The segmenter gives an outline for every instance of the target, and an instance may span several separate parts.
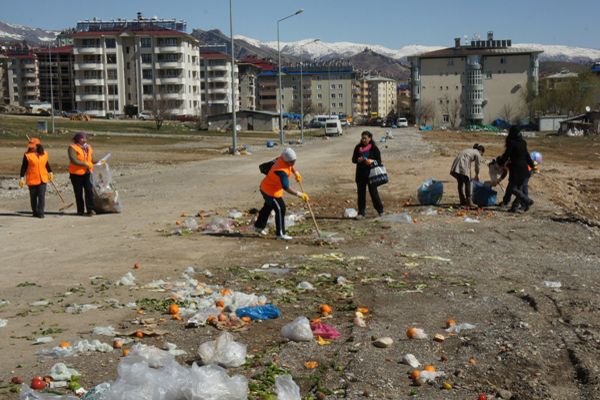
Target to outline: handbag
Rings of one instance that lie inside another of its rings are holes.
[[[369,174],[369,184],[371,185],[378,186],[386,184],[389,180],[387,172],[385,168],[382,164],[379,164],[375,161],[371,166]]]
[[[259,169],[262,174],[267,175],[275,163],[277,159],[276,157],[275,159],[266,162],[259,165]]]

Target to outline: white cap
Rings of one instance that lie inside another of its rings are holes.
[[[281,154],[281,158],[282,157],[284,161],[289,162],[295,161],[296,159],[296,155],[295,151],[291,148],[287,147]]]

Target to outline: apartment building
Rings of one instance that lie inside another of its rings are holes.
[[[213,51],[200,51],[200,89],[202,93],[202,113],[206,116],[232,112],[232,102],[231,96],[232,90],[235,90],[235,107],[236,111],[240,109],[240,105],[238,68],[237,64],[233,66],[235,80],[233,84],[231,74],[232,70],[231,57],[225,53]]]
[[[40,92],[40,102],[51,103],[52,98],[54,102],[54,110],[69,111],[76,109],[75,95],[76,91],[75,86],[74,56],[72,45],[52,48],[41,48],[35,51],[38,60],[39,70]]]
[[[6,88],[8,96],[8,104],[15,105],[26,107],[32,103],[37,103],[40,99],[39,68],[37,56],[28,49],[12,51],[6,54],[7,59],[5,76],[6,78]]]
[[[5,104],[9,104],[8,81],[7,75],[8,59],[5,55],[0,54],[0,105]]]
[[[365,118],[369,116],[370,110],[370,106],[369,85],[366,79],[360,78],[353,81],[352,95],[353,97],[353,113],[354,117],[360,117]]]
[[[240,95],[238,101],[240,110],[257,110],[258,82],[258,76],[262,70],[260,66],[247,59],[246,61],[242,60],[238,61],[239,79],[239,85],[238,90]]]
[[[441,125],[487,124],[498,118],[505,118],[509,111],[516,114],[524,111],[525,100],[538,94],[539,51],[512,47],[512,40],[494,40],[493,32],[489,32],[486,40],[473,40],[468,44],[461,44],[460,38],[455,38],[455,46],[410,57],[411,75],[412,112],[419,118],[428,120],[419,122]]]
[[[137,19],[103,21],[94,19],[79,22],[72,36],[73,44],[75,83],[76,90],[75,99],[77,108],[92,116],[103,117],[109,114],[134,114],[146,110],[165,115],[199,115],[201,106],[199,44],[195,38],[187,34],[185,22],[176,20],[146,19],[139,12]]]
[[[367,82],[370,101],[369,111],[372,116],[378,116],[384,118],[391,112],[396,112],[397,106],[397,83],[395,80],[388,78],[376,76],[369,76],[364,79]]]

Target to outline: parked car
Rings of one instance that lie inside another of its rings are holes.
[[[68,118],[82,115],[83,113],[79,110],[73,110],[69,111],[63,111],[62,114],[63,117]]]
[[[340,118],[340,122],[342,127],[346,127],[350,125],[350,124],[346,118],[342,118],[341,120]]]
[[[137,118],[140,120],[150,120],[154,119],[153,114],[149,111],[143,111],[139,113],[138,112]]]
[[[401,128],[402,127],[408,127],[408,120],[405,118],[402,117],[397,119],[397,124],[396,122],[397,127]]]
[[[325,135],[328,136],[332,135],[333,136],[338,136],[342,134],[342,127],[341,123],[339,119],[331,119],[326,121],[325,126]]]
[[[324,128],[325,126],[325,122],[319,121],[318,119],[314,118],[310,121],[309,126],[311,128]]]

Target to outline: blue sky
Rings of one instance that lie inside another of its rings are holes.
[[[438,45],[452,45],[454,37],[479,33],[483,36],[489,30],[493,30],[497,39],[509,38],[518,43],[560,44],[594,48],[600,48],[600,0],[483,0],[477,1],[402,0],[233,0],[235,33],[265,41],[276,39],[276,20],[301,8],[305,9],[304,13],[281,23],[281,40],[319,38],[324,41],[348,41],[383,45],[394,49],[409,44]],[[77,20],[95,17],[109,19],[122,17],[133,18],[138,10],[148,16],[183,19],[188,22],[188,32],[197,27],[203,29],[217,28],[229,33],[229,0],[198,0],[192,1],[160,0],[28,0],[10,2],[10,7],[1,7],[0,20],[48,29],[58,29],[74,25]]]

